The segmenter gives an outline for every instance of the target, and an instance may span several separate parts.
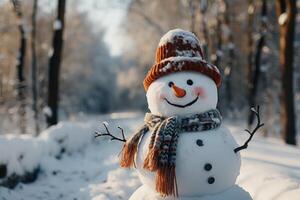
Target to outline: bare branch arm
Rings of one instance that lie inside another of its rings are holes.
[[[253,108],[251,108],[251,110],[255,115],[257,118],[257,123],[255,129],[251,131],[247,129],[244,130],[249,133],[250,136],[249,137],[247,141],[241,146],[234,149],[235,154],[236,153],[242,150],[247,148],[248,147],[248,143],[250,142],[256,131],[264,125],[265,124],[261,123],[260,119],[259,106],[257,106],[257,109]]]
[[[103,136],[107,136],[111,137],[111,140],[115,140],[120,141],[125,143],[126,142],[125,133],[124,135],[124,131],[121,127],[117,127],[120,129],[122,136],[122,138],[117,137],[111,134],[106,124],[107,123],[103,123],[104,127],[105,127],[106,133],[96,132],[95,133],[95,138],[98,137]]]

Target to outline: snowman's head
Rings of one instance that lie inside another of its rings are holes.
[[[150,111],[154,114],[166,117],[177,115],[183,115],[202,112],[216,108],[217,100],[217,86],[220,86],[221,82],[221,76],[217,67],[207,62],[204,57],[201,45],[198,39],[193,33],[179,29],[175,29],[166,33],[161,39],[156,52],[155,63],[148,72],[143,82],[145,90],[147,91],[147,100]]]
[[[147,91],[147,96],[148,106],[152,114],[168,117],[171,116],[178,115],[180,116],[195,113],[199,113],[204,112],[211,109],[215,109],[217,104],[218,98],[217,91],[217,87],[215,83],[212,79],[207,76],[200,73],[194,72],[178,72],[167,75],[156,80],[150,85]]]

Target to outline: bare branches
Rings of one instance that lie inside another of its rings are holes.
[[[261,123],[260,118],[259,107],[258,105],[256,110],[253,106],[251,109],[251,110],[255,115],[257,118],[257,123],[255,128],[253,128],[255,129],[251,131],[247,129],[244,130],[250,135],[247,141],[241,146],[234,149],[235,154],[236,153],[242,150],[247,148],[248,146],[248,144],[251,140],[257,130],[265,124]]]
[[[259,34],[258,32],[259,37],[257,40],[255,49],[256,48],[255,52],[252,72],[251,72],[249,82],[250,87],[249,90],[249,104],[251,107],[255,105],[258,89],[259,80],[260,80],[262,64],[261,65],[262,60],[263,48],[266,44],[267,24],[267,0],[262,0],[261,11],[260,23]],[[248,126],[252,125],[254,120],[254,112],[249,112],[248,119]]]
[[[112,142],[114,140],[120,141],[125,143],[126,142],[125,133],[124,135],[124,130],[120,127],[118,125],[118,129],[120,129],[122,136],[122,138],[119,138],[111,134],[108,128],[106,123],[104,122],[103,121],[104,128],[105,126],[106,133],[95,132],[95,138],[101,136],[107,136],[111,137]]]
[[[151,26],[157,31],[158,31],[159,34],[163,34],[164,32],[163,28],[156,22],[152,18],[145,14],[146,13],[137,9],[132,8],[131,10],[138,15],[143,18],[145,22],[146,22]]]
[[[156,30],[159,34],[160,35],[162,35],[165,31],[161,25],[160,26],[159,22],[152,17],[146,14],[145,12],[146,11],[142,9],[148,5],[144,5],[144,3],[143,2],[139,0],[134,0],[136,1],[131,1],[131,2],[128,7],[128,12],[130,11],[141,17],[147,24]]]
[[[21,18],[23,15],[21,7],[21,1],[17,0],[11,0],[12,4],[13,4],[14,10],[19,18]]]

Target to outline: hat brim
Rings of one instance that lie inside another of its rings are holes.
[[[209,77],[214,81],[218,88],[221,84],[221,76],[219,71],[217,67],[213,65],[208,63],[204,60],[198,57],[172,57],[167,59],[166,59],[156,64],[154,64],[148,72],[143,82],[144,87],[146,91],[147,91],[151,83],[156,80],[163,76],[173,73],[185,71],[191,71],[200,73],[205,75]]]

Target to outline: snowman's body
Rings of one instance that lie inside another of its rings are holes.
[[[222,192],[210,195],[198,196],[186,196],[178,198],[178,199],[183,200],[252,200],[252,199],[248,192],[247,192],[242,188],[237,185],[235,185]],[[142,185],[142,186],[138,188],[130,198],[129,200],[174,200],[173,196],[166,197],[162,197],[161,195],[157,193],[152,191],[152,189],[145,185]]]
[[[231,135],[228,129],[222,126],[220,128],[213,130],[198,132],[186,133],[181,133],[179,138],[177,151],[176,164],[176,173],[179,196],[201,196],[221,192],[229,188],[234,185],[240,169],[240,155],[233,152],[233,150],[237,145],[237,144]],[[147,132],[140,143],[136,161],[137,165],[137,169],[141,182],[151,188],[155,188],[155,172],[151,172],[142,168],[143,163],[148,151],[148,147],[150,140],[151,133]]]

